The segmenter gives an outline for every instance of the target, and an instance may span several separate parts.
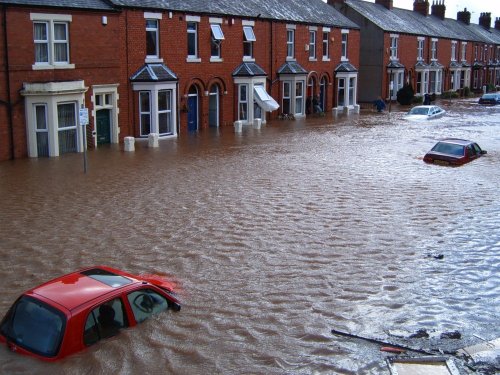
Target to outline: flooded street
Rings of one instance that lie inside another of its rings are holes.
[[[476,335],[489,340],[500,336],[500,108],[479,107],[474,100],[440,103],[450,113],[443,118],[424,123],[406,121],[398,110],[380,115],[369,111],[354,115],[285,122],[276,120],[259,129],[246,128],[236,135],[231,127],[163,141],[157,149],[147,148],[147,143],[136,143],[136,152],[126,154],[117,147],[103,148],[88,153],[88,174],[83,174],[83,155],[69,154],[53,159],[27,159],[0,163],[0,278],[4,287],[0,297],[1,317],[21,292],[52,278],[89,265],[103,264],[135,273],[159,273],[172,276],[179,283],[182,311],[163,313],[135,328],[58,363],[48,364],[9,352],[4,346],[0,347],[0,374],[389,374],[382,354],[374,344],[332,335],[331,328],[371,337],[386,337],[390,331],[414,332],[422,328],[435,333],[458,330],[467,342],[478,343]],[[465,166],[454,168],[426,165],[421,159],[439,138],[448,136],[474,139],[489,154]]]

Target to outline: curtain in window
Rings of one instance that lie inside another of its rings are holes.
[[[34,26],[35,55],[35,62],[39,63],[44,62],[48,63],[48,46],[47,23],[35,23]]]
[[[67,31],[67,25],[60,23],[54,23],[54,62],[69,62],[68,55]]]

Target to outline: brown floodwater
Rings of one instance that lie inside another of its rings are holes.
[[[385,354],[373,343],[331,335],[332,328],[364,336],[396,338],[394,332],[405,335],[423,328],[432,334],[458,330],[467,341],[500,337],[500,108],[479,107],[474,99],[441,103],[449,115],[429,122],[407,122],[400,107],[393,106],[393,113],[378,114],[366,109],[359,115],[271,122],[259,129],[246,128],[238,135],[230,128],[210,130],[160,142],[160,148],[148,148],[146,143],[136,143],[136,152],[126,153],[118,147],[103,147],[88,153],[88,172],[84,175],[82,154],[68,154],[53,159],[26,159],[0,163],[0,278],[3,287],[0,296],[1,317],[20,293],[49,279],[93,264],[104,264],[135,273],[163,273],[178,281],[183,305],[179,314],[169,311],[58,363],[43,363],[0,348],[0,374],[386,374]],[[454,168],[426,165],[421,159],[437,140],[448,135],[476,140],[489,154],[465,166]]]

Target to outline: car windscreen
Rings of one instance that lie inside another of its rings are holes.
[[[414,115],[427,115],[429,111],[429,109],[427,108],[422,108],[416,107],[412,109],[411,109],[409,113],[409,114]]]
[[[439,142],[433,147],[432,151],[450,155],[459,156],[463,156],[464,154],[464,146],[458,144],[442,142]]]
[[[23,295],[12,307],[2,322],[0,328],[1,333],[10,341],[18,346],[37,354],[47,357],[53,357],[58,353],[64,331],[65,323],[65,317],[63,313],[39,300],[29,297]]]

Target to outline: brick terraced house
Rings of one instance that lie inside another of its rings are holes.
[[[78,152],[109,143],[122,143],[125,137],[146,138],[153,134],[162,139],[210,127],[232,126],[236,122],[249,125],[277,118],[283,114],[302,117],[314,111],[312,98],[316,96],[323,111],[358,111],[357,97],[360,35],[358,26],[332,7],[319,0],[251,0],[243,2],[228,0],[151,0],[147,1],[125,0],[0,0],[0,160],[27,157],[58,156],[68,152]],[[88,108],[89,126],[79,126],[80,110]]]
[[[396,100],[397,91],[406,83],[410,83],[418,96],[427,93],[440,94],[449,90],[458,91],[467,87],[476,91],[482,90],[484,85],[500,86],[500,21],[496,19],[495,28],[491,28],[491,13],[481,13],[478,26],[470,23],[470,13],[466,10],[457,13],[457,20],[445,18],[445,7],[444,0],[434,1],[431,7],[427,0],[414,0],[413,10],[394,8],[392,0],[375,0],[375,3],[359,0],[327,0],[330,4],[361,27],[359,78],[359,102],[369,102],[380,96],[388,100]]]

